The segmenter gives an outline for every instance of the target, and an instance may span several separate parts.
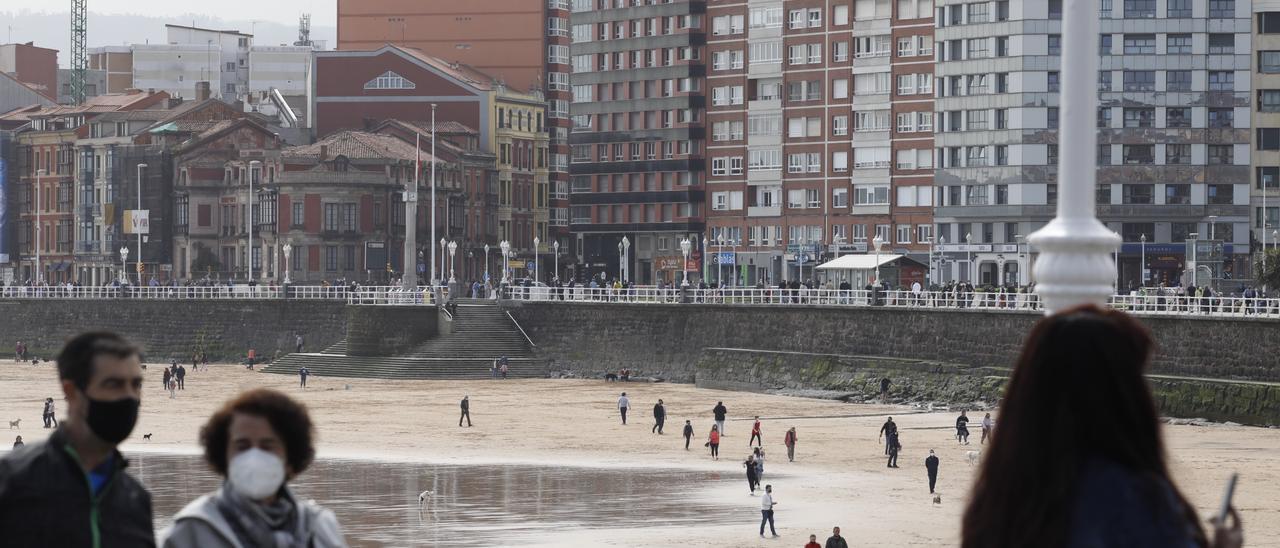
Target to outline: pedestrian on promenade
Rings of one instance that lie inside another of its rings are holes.
[[[771,485],[766,485],[764,494],[761,501],[762,519],[760,527],[760,535],[763,539],[764,535],[765,522],[768,523],[771,534],[775,538],[779,536],[774,527],[774,512],[773,508],[777,503],[773,500]]]
[[[324,548],[346,547],[346,542],[333,512],[294,495],[287,483],[309,468],[315,455],[313,422],[303,406],[282,393],[267,389],[257,389],[241,394],[218,410],[200,430],[205,462],[224,480],[216,490],[189,503],[174,518],[173,524],[159,535],[161,548],[307,547]]]
[[[627,413],[630,406],[628,397],[624,391],[618,400],[618,408],[620,412],[623,425],[626,425]]]
[[[789,462],[794,462],[795,446],[798,439],[795,427],[790,427],[784,436],[784,444],[787,449],[787,453]]]
[[[125,472],[127,462],[116,447],[131,434],[138,416],[143,378],[138,349],[117,334],[91,331],[69,340],[57,358],[58,376],[67,407],[67,417],[46,442],[32,444],[32,448],[10,453],[0,460],[0,528],[5,546],[22,547],[155,547],[150,494],[134,477]]]
[[[1130,316],[1118,310],[1086,305],[1062,310],[1039,321],[1027,336],[1020,356],[1008,381],[1001,409],[1002,436],[987,447],[962,522],[962,548],[1025,546],[1054,548],[1092,546],[1237,548],[1242,545],[1242,530],[1237,512],[1229,505],[1226,524],[1214,517],[1212,535],[1206,535],[1196,511],[1173,483],[1166,462],[1159,415],[1145,377],[1154,343],[1148,330]]]
[[[713,409],[714,421],[719,433],[723,436],[724,434],[724,429],[727,412],[727,409],[721,400]]]
[[[252,370],[255,364],[256,356],[256,349],[249,347],[247,355],[247,369]]]
[[[753,450],[753,455],[756,461],[757,476],[762,479],[764,471],[765,453],[763,449],[758,447]]]
[[[887,421],[882,426],[878,439],[878,440],[882,439],[887,435],[893,435],[897,433],[897,425],[893,422],[892,417],[888,417]],[[889,455],[889,444],[886,442],[885,449],[885,454]]]
[[[694,434],[694,429],[692,425],[690,420],[686,420],[683,430],[683,434],[685,441],[685,448],[687,452],[689,450],[690,442]]]
[[[888,396],[891,380],[887,377],[883,377],[880,382],[880,400],[882,404],[887,403]]]
[[[651,430],[651,433],[656,431],[659,435],[663,434],[663,429],[666,414],[662,399],[659,399],[653,410],[654,420],[655,418],[655,424]]]
[[[717,426],[713,426],[709,435],[709,440],[706,445],[710,448],[711,454],[714,460],[718,460],[718,450],[720,443],[721,434],[720,434]]]
[[[17,435],[12,448],[15,450],[24,446],[25,445],[22,439],[22,435]]]
[[[754,492],[759,482],[759,478],[757,464],[753,455],[749,455],[747,460],[742,463],[746,470],[746,475],[751,495],[754,496]]]
[[[986,413],[981,423],[982,433],[980,444],[984,444],[991,435],[992,434],[993,424],[990,413]]]
[[[817,542],[817,538],[815,534],[811,534],[809,538],[809,542],[803,548],[822,548],[824,547]]]
[[[308,367],[304,365],[300,368],[298,372],[300,377],[300,387],[305,389],[306,387],[307,380],[311,373]]]
[[[967,427],[969,420],[966,414],[966,411],[962,410],[961,415],[957,417],[955,425],[956,429],[956,437],[958,441],[966,445],[969,444],[968,439],[969,433]]]
[[[303,336],[298,332],[295,336],[295,353],[302,353],[304,344]]]
[[[848,545],[846,541],[840,534],[840,527],[834,527],[832,536],[828,538],[823,548],[848,548]]]
[[[504,355],[500,357],[498,362],[500,375],[503,380],[508,379],[509,365],[509,361],[508,357]]]
[[[934,450],[930,448],[929,455],[925,460],[925,465],[929,483],[929,489],[930,495],[934,493],[937,477],[939,464],[939,460],[935,454]]]
[[[44,404],[43,416],[44,428],[57,428],[58,424],[55,414],[55,405],[52,397],[48,397]]]
[[[469,396],[464,395],[464,397],[460,403],[461,413],[458,425],[460,428],[464,417],[466,419],[468,428],[472,426],[469,410]]]
[[[163,368],[163,377],[162,375],[163,389],[169,391],[172,378],[174,372],[172,368],[168,367]]]
[[[750,446],[754,443],[757,445],[762,445],[761,428],[761,422],[759,416],[755,416],[753,426],[752,425],[751,437],[748,445]]]
[[[185,390],[185,382],[186,370],[184,366],[176,363],[176,358],[174,361],[176,369],[175,374],[175,380],[177,384],[177,390]]]
[[[890,468],[899,468],[896,463],[901,447],[899,440],[899,434],[896,430],[891,434],[889,435],[887,445],[889,449],[889,453],[887,466]]]

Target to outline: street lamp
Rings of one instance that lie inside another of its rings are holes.
[[[255,160],[249,161],[249,168],[247,206],[248,242],[246,251],[247,263],[247,282],[252,282],[253,278],[253,272],[252,253],[254,244],[253,241],[253,231],[254,227],[253,216],[253,204],[254,196],[253,185],[255,172],[261,164],[261,161]],[[139,252],[139,261],[142,255]]]
[[[509,283],[508,270],[510,262],[510,258],[509,254],[510,248],[510,243],[506,240],[502,240],[499,245],[502,254],[504,258],[504,261],[502,267],[502,273],[501,284],[505,284]]]
[[[284,284],[287,285],[291,284],[291,278],[290,276],[292,267],[290,259],[291,255],[292,247],[290,243],[286,242],[282,247],[282,251],[284,256],[285,268],[285,273]]]
[[[486,286],[490,283],[489,268],[489,257],[490,247],[487,243],[484,245],[485,261],[484,274],[484,278]]]
[[[534,269],[534,282],[537,283],[540,279],[538,273],[539,262],[540,240],[536,235],[533,239],[533,247]]]
[[[1208,222],[1209,234],[1209,238],[1211,241],[1214,240],[1215,226],[1218,216],[1214,215],[1207,216]]]
[[[996,258],[997,262],[998,270],[997,283],[997,287],[1003,286],[1005,282],[1005,273],[1004,269],[1005,259],[1003,254],[997,254]]]
[[[121,280],[122,284],[128,284],[128,281],[126,272],[127,262],[127,258],[129,254],[129,248],[122,246],[119,252],[121,257],[122,265],[121,276]]]
[[[441,248],[440,253],[441,257],[440,272],[441,276],[440,279],[442,283],[444,280],[443,275],[446,269],[447,257],[447,245],[448,243],[446,239],[442,237],[439,242]]]
[[[1140,234],[1141,252],[1141,260],[1140,269],[1141,287],[1145,287],[1147,282],[1147,266],[1145,260],[1145,247],[1146,237],[1144,233]]]
[[[965,236],[967,255],[967,275],[969,283],[972,284],[975,277],[972,259],[972,234],[967,232]]]
[[[707,282],[708,274],[707,268],[708,264],[707,253],[708,243],[709,245],[708,239],[705,234],[702,240],[702,249],[701,247],[702,255],[702,283],[704,284]]]
[[[623,250],[623,245],[621,241],[617,244],[619,255],[619,280],[623,279],[622,278],[622,273],[624,265]]]
[[[558,279],[559,270],[558,267],[559,249],[560,245],[558,240],[554,241],[553,240],[554,263],[554,269],[553,279]]]
[[[626,283],[629,276],[629,252],[630,242],[628,237],[624,235],[622,239],[623,255],[624,260],[623,262],[624,268],[622,269],[623,275],[622,282]]]
[[[449,257],[449,271],[450,275],[449,282],[450,285],[456,284],[455,272],[454,268],[455,260],[454,260],[457,247],[456,241],[450,241],[447,246]]]
[[[142,263],[142,232],[135,225],[134,229],[137,233],[139,251],[137,255],[137,270],[139,287],[143,286],[142,274],[143,270]],[[149,166],[145,163],[139,163],[137,166],[137,202],[136,209],[140,212],[142,208],[141,189],[142,173],[143,169]]]
[[[875,249],[875,285],[881,285],[880,274],[880,267],[879,256],[885,242],[881,236],[878,234],[873,238],[872,243]]]
[[[692,244],[687,237],[681,240],[680,245],[684,258],[682,287],[686,288],[689,286],[688,273],[688,262],[691,250]]]

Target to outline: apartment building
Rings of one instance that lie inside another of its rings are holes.
[[[571,5],[572,117],[570,172],[570,225],[574,238],[573,253],[579,279],[603,274],[612,279],[621,276],[634,283],[650,284],[662,279],[675,282],[684,265],[680,242],[686,238],[697,241],[704,235],[705,168],[704,155],[706,91],[702,88],[708,56],[705,28],[708,3],[701,0],[574,0]],[[724,67],[745,66],[742,52],[735,57],[719,53],[714,60]]]
[[[1118,287],[1125,289],[1142,283],[1186,284],[1187,240],[1209,240],[1193,259],[1209,269],[1198,281],[1212,280],[1225,290],[1230,279],[1248,272],[1250,100],[1250,4],[1242,0],[1105,0],[1100,3],[1099,78],[1098,216],[1125,241],[1118,253]],[[939,278],[983,283],[1027,283],[1026,272],[1035,257],[1023,239],[1051,219],[1056,210],[1062,0],[967,2],[960,0],[937,0],[936,57],[936,124],[935,223],[943,261]]]
[[[1252,86],[1256,94],[1253,105],[1252,125],[1255,129],[1254,146],[1250,156],[1253,177],[1249,202],[1252,208],[1250,246],[1257,252],[1280,245],[1280,193],[1275,190],[1280,187],[1280,0],[1253,0],[1252,44],[1253,54]]]
[[[841,254],[873,252],[877,235],[885,253],[917,254],[925,262],[932,229],[933,106],[932,3],[926,0],[806,1],[754,0],[708,3],[708,111],[708,243],[711,251],[708,277],[729,284],[750,284],[813,278],[813,265]],[[892,285],[908,285],[917,279],[889,280]]]

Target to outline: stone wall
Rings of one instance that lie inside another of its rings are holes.
[[[378,306],[347,306],[347,356],[395,356],[437,335],[438,329],[438,308],[414,305],[382,305]]]
[[[883,356],[985,367],[1008,368],[1016,361],[1024,336],[1041,316],[1033,312],[986,310],[775,306],[508,302],[513,315],[538,347],[540,356],[554,361],[552,369],[565,369],[591,375],[630,367],[641,375],[656,376],[680,382],[694,382],[696,359],[703,348],[742,348],[862,356]],[[1158,345],[1152,372],[1161,374],[1280,382],[1280,322],[1270,320],[1187,317],[1141,317],[1141,321],[1151,329]]]
[[[141,346],[148,361],[155,362],[176,358],[187,361],[196,347],[203,347],[211,361],[242,361],[252,346],[262,358],[294,351],[294,334],[299,331],[304,337],[305,350],[316,351],[340,341],[346,336],[346,302],[290,300],[220,300],[214,301],[154,300],[19,300],[0,302],[0,343],[10,352],[18,340],[26,342],[31,354],[52,360],[67,338],[84,331],[103,329],[120,333]]]

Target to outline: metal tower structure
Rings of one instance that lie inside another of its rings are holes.
[[[72,65],[71,96],[75,104],[82,104],[85,100],[86,77],[88,61],[86,45],[87,25],[86,6],[87,0],[71,0],[71,61]]]
[[[301,15],[299,22],[298,39],[293,45],[298,46],[313,46],[313,43],[310,38],[310,29],[311,31],[310,16],[309,12]]]

